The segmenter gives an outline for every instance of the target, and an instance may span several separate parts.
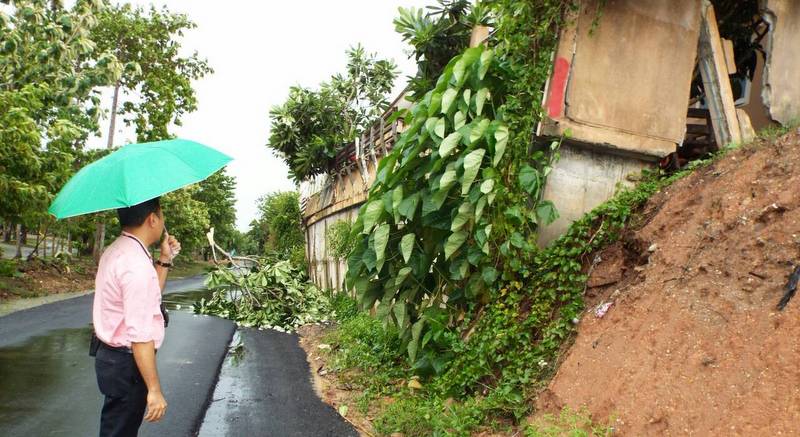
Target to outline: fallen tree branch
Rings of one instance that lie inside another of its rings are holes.
[[[246,256],[233,256],[217,244],[214,239],[214,228],[212,227],[206,235],[210,246],[212,250],[212,254],[215,264],[217,265],[221,264],[217,258],[216,252],[217,250],[223,255],[227,258],[231,265],[240,268],[246,267],[237,263],[236,260],[243,261],[249,261],[255,263],[258,261],[257,259],[252,257]]]

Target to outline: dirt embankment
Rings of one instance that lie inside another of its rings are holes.
[[[567,404],[575,408],[585,405],[597,421],[612,416],[616,418],[615,430],[623,435],[798,435],[800,431],[800,295],[791,300],[782,312],[776,309],[794,265],[800,264],[800,130],[766,144],[742,148],[710,167],[702,169],[655,196],[644,209],[641,226],[619,243],[603,252],[591,276],[586,312],[580,323],[577,338],[548,388],[539,399],[540,411],[552,411]]]

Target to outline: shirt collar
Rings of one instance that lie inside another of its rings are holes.
[[[128,232],[124,231],[122,231],[122,236],[128,237],[133,239],[137,242],[138,242],[142,249],[147,255],[152,261],[152,256],[149,251],[141,240],[136,236]]]

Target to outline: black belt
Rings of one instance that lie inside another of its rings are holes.
[[[131,348],[123,346],[117,347],[111,346],[98,339],[96,335],[93,331],[91,338],[89,356],[96,356],[98,349],[103,348],[107,350],[124,353],[132,354]]]
[[[100,347],[104,348],[111,351],[121,352],[131,354],[133,353],[131,348],[122,346],[118,347],[111,346],[101,341],[100,343],[101,343]]]

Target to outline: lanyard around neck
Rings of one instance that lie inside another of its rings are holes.
[[[139,239],[131,235],[125,234],[122,235],[133,240],[137,242],[138,244],[146,254],[149,259],[152,259],[150,253]]]

